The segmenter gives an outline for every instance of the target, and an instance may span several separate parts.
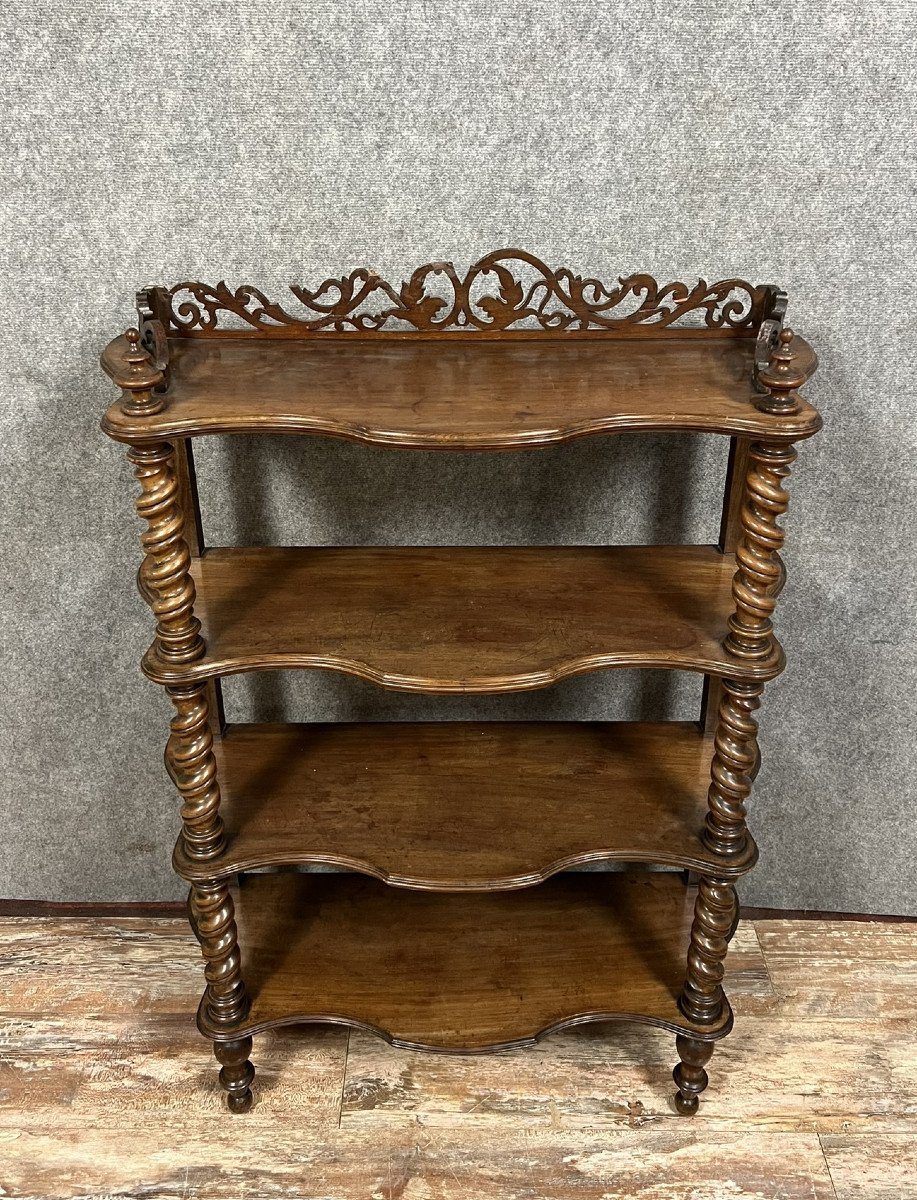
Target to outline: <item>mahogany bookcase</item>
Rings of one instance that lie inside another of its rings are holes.
[[[472,1054],[525,1045],[553,1030],[590,1021],[638,1020],[676,1033],[677,1111],[694,1113],[714,1044],[734,1021],[722,985],[725,954],[739,917],[735,883],[757,859],[744,808],[759,764],[755,713],[764,687],[785,665],[771,622],[785,573],[779,555],[793,445],[820,429],[820,417],[797,391],[817,366],[811,346],[784,326],[785,294],[736,279],[688,286],[634,274],[609,286],[510,249],[489,254],[461,277],[449,262],[424,265],[398,288],[366,269],[293,292],[286,308],[254,288],[188,282],[139,292],[137,325],[106,346],[101,365],[123,393],[102,420],[105,433],[126,445],[140,486],[138,513],[147,524],[138,583],[156,618],[155,638],[141,665],[175,705],[165,762],[183,803],[173,866],[190,885],[189,915],[204,956],[206,983],[197,1025],[213,1043],[230,1109],[244,1112],[252,1103],[251,1035],[288,1022],[325,1022],[367,1028],[401,1047]],[[719,544],[621,547],[209,548],[204,545],[191,449],[195,437],[264,432],[340,437],[371,445],[449,451],[536,449],[578,437],[641,430],[720,434],[732,439]],[[226,724],[219,681],[233,673],[284,668],[346,671],[386,688],[418,693],[498,693],[545,687],[577,673],[628,667],[694,671],[706,676],[698,722]],[[628,864],[615,872],[569,871],[597,861]]]

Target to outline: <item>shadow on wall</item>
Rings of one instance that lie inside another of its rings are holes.
[[[589,438],[548,449],[505,453],[412,452],[368,447],[327,439],[236,436],[206,439],[195,444],[205,536],[209,545],[465,545],[710,543],[717,539],[728,442],[723,437],[635,435]],[[238,677],[223,684],[229,720],[306,720],[695,719],[699,713],[701,676],[652,671],[609,671],[578,677],[542,691],[501,696],[431,697],[388,692],[351,677],[315,671],[267,673]]]

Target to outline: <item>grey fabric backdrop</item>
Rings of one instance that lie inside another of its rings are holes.
[[[137,671],[151,623],[131,584],[138,557],[133,484],[122,454],[97,431],[110,391],[96,369],[99,347],[129,320],[136,285],[192,277],[272,287],[369,264],[396,279],[417,263],[450,256],[463,268],[489,248],[522,244],[546,260],[610,278],[644,268],[666,279],[744,275],[789,289],[792,321],[818,347],[824,366],[808,393],[825,414],[825,432],[801,451],[787,524],[789,581],[779,620],[791,667],[768,693],[761,722],[764,762],[751,817],[764,854],[742,895],[754,904],[915,913],[912,822],[916,760],[912,712],[916,672],[914,336],[914,7],[908,0],[789,3],[461,3],[160,3],[151,7],[85,0],[14,3],[0,11],[5,112],[2,128],[4,444],[2,821],[0,895],[68,899],[156,899],[182,894],[168,867],[177,809],[160,761],[167,713],[161,693]],[[722,444],[634,437],[592,440],[537,454],[436,457],[307,440],[209,443],[199,457],[211,541],[490,542],[712,539]],[[698,681],[612,672],[523,697],[439,701],[393,695],[335,676],[240,680],[228,688],[230,714],[288,712],[304,717],[694,714]]]

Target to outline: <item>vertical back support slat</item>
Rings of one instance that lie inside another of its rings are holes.
[[[185,516],[184,535],[193,559],[201,559],[206,549],[193,455],[192,441],[189,437],[174,440],[176,477],[179,485],[179,501]],[[221,733],[225,727],[225,719],[220,679],[210,679],[206,685],[214,734]]]
[[[718,548],[725,555],[734,555],[742,529],[741,522],[741,510],[748,465],[749,437],[731,437],[727,471],[724,489]],[[705,734],[712,734],[716,726],[718,710],[722,696],[722,683],[718,677],[705,675],[701,706],[701,724]]]

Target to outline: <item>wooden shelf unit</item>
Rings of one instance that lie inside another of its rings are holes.
[[[811,347],[782,324],[787,300],[777,288],[736,281],[660,286],[643,274],[610,285],[551,269],[523,251],[499,251],[460,275],[446,262],[421,267],[398,289],[367,270],[294,291],[295,306],[281,307],[255,288],[187,283],[138,293],[138,325],[106,346],[101,365],[123,393],[102,420],[106,433],[125,444],[140,485],[138,512],[147,523],[138,582],[156,617],[156,637],[142,664],[175,705],[165,762],[183,801],[173,866],[190,883],[189,914],[207,965],[198,1026],[213,1041],[231,1111],[252,1104],[251,1035],[278,1024],[314,1020],[367,1028],[402,1046],[461,1054],[504,1049],[584,1021],[623,1019],[658,1025],[677,1034],[676,1109],[695,1112],[714,1044],[733,1024],[722,984],[724,958],[739,915],[735,884],[758,854],[745,822],[745,804],[759,765],[755,715],[763,688],[785,665],[771,620],[785,575],[779,555],[793,443],[818,431],[821,419],[797,391],[818,365]],[[417,548],[205,548],[190,439],[246,431],[309,433],[407,449],[516,450],[625,430],[704,431],[732,439],[720,541],[717,546]],[[542,722],[226,725],[221,711],[220,678],[253,669],[325,669],[355,674],[383,687],[434,694],[511,692],[549,686],[573,674],[624,666],[704,673],[704,708],[697,722]],[[619,871],[571,873],[571,868],[608,862]]]

